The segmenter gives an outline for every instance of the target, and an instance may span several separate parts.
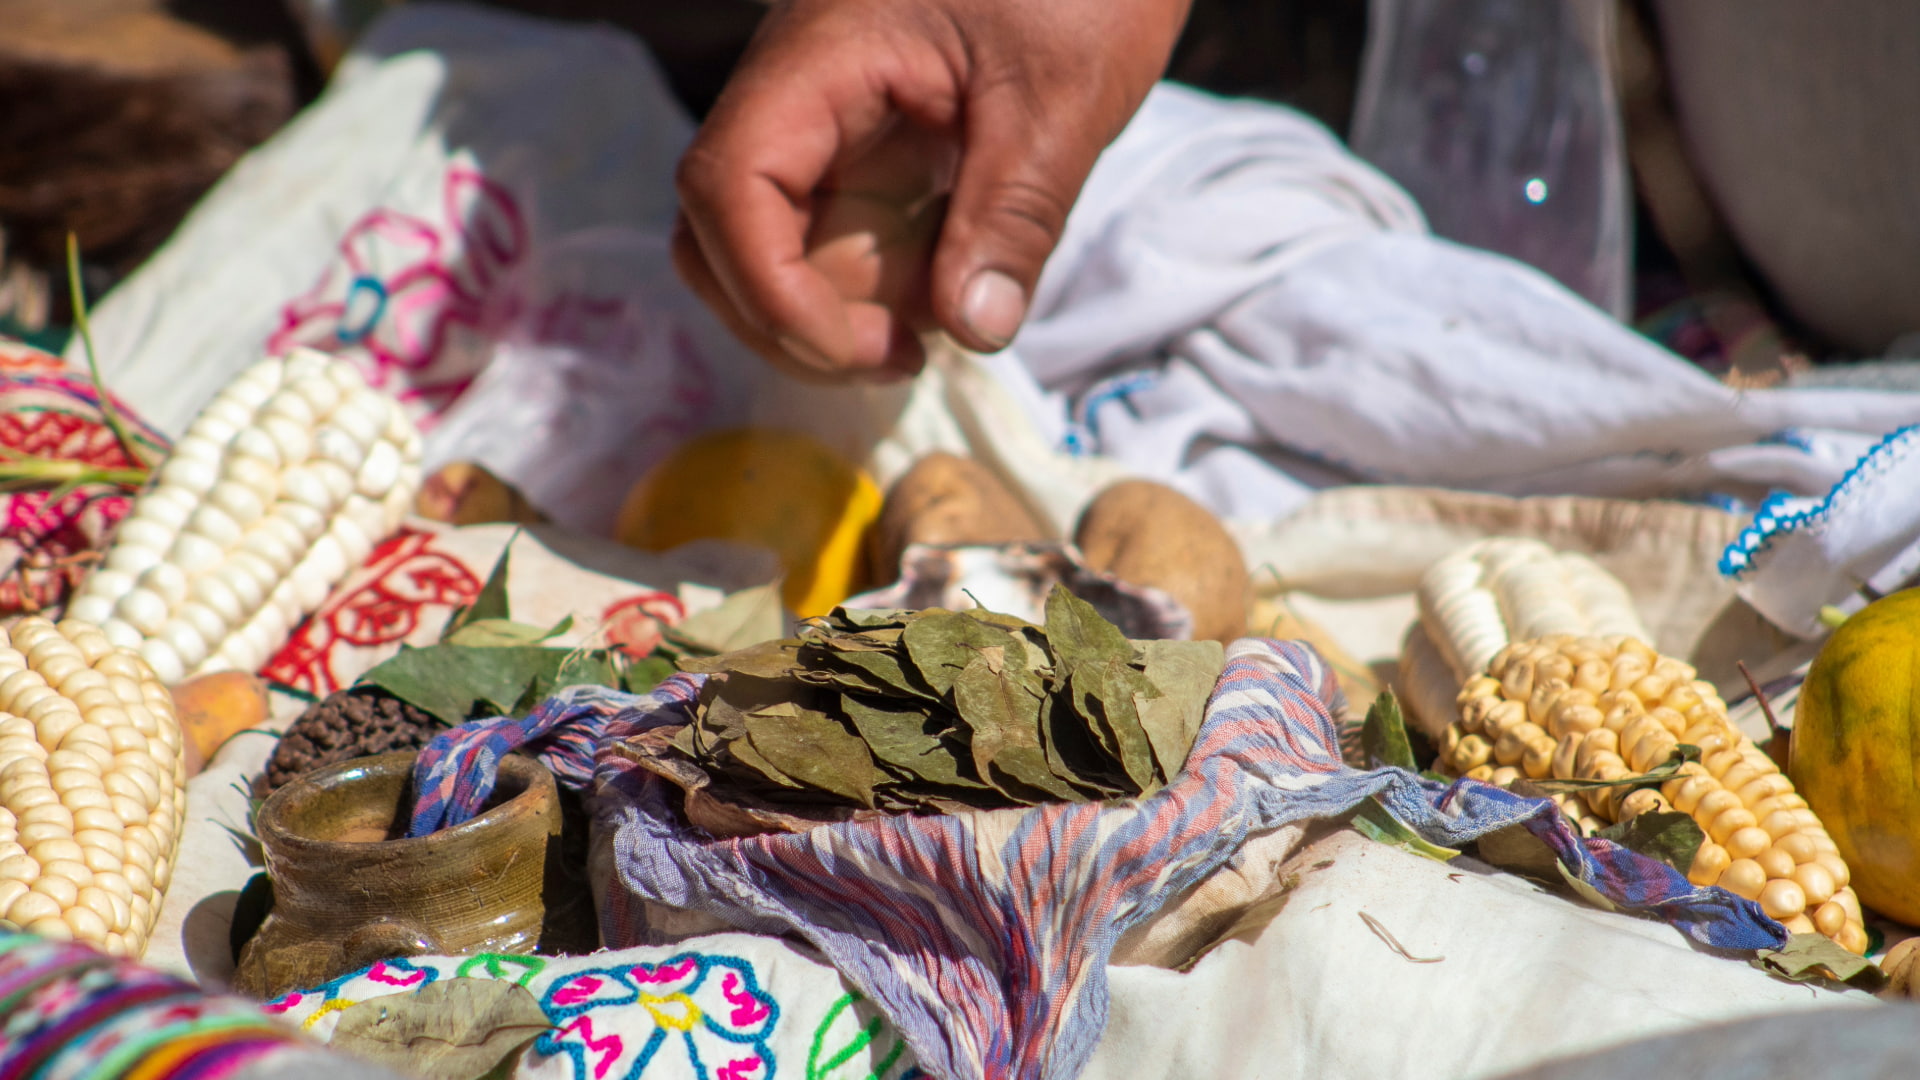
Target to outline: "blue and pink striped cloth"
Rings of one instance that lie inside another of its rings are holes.
[[[644,904],[703,911],[745,931],[795,935],[808,941],[887,1013],[933,1076],[1064,1080],[1078,1074],[1106,1026],[1106,963],[1119,936],[1227,863],[1247,840],[1291,822],[1336,817],[1376,794],[1397,817],[1433,842],[1454,846],[1518,823],[1550,845],[1568,871],[1623,909],[1661,917],[1704,946],[1732,950],[1779,947],[1788,935],[1755,905],[1716,888],[1695,888],[1670,867],[1604,841],[1577,839],[1549,801],[1524,798],[1469,780],[1443,786],[1399,769],[1356,770],[1343,762],[1331,712],[1340,692],[1328,667],[1305,643],[1246,638],[1231,647],[1196,744],[1176,782],[1146,799],[936,816],[906,816],[822,826],[805,833],[714,840],[680,820],[669,785],[604,748],[650,726],[687,723],[701,680],[677,675],[646,696],[578,686],[551,699],[524,720],[479,721],[441,735],[421,754],[416,824],[432,829],[466,820],[491,789],[491,762],[520,745],[538,752],[564,783],[598,786],[597,826],[612,832],[618,880],[608,883],[601,918],[605,945],[631,945],[644,931]]]

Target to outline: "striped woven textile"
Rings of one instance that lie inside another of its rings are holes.
[[[0,933],[0,1079],[95,1080],[200,1080],[257,1075],[293,1054],[312,1053],[314,1044],[263,1014],[256,1004],[237,998],[211,995],[191,983],[75,943],[56,942],[29,935]]]
[[[1078,1075],[1104,1029],[1107,1014],[1106,963],[1118,936],[1227,863],[1248,839],[1298,820],[1339,816],[1376,793],[1396,816],[1434,842],[1456,846],[1508,825],[1521,824],[1552,847],[1568,871],[1622,908],[1661,916],[1703,945],[1735,951],[1779,946],[1787,935],[1754,904],[1717,889],[1697,889],[1669,867],[1603,841],[1577,839],[1548,800],[1528,799],[1468,780],[1442,786],[1398,769],[1356,770],[1343,763],[1331,711],[1340,694],[1332,673],[1308,645],[1247,638],[1234,645],[1185,768],[1173,784],[1146,799],[834,824],[799,833],[717,841],[682,823],[667,783],[606,752],[597,758],[598,827],[612,831],[618,880],[609,883],[601,913],[603,939],[612,948],[643,941],[646,904],[702,911],[749,932],[796,935],[812,943],[895,1022],[930,1075],[1059,1080]],[[519,740],[536,746],[561,726],[591,732],[603,747],[644,727],[687,722],[699,679],[678,675],[642,698],[579,687],[536,711],[541,735]],[[439,762],[461,745],[526,722],[501,721],[449,732]],[[563,777],[580,775],[577,737],[547,759]]]

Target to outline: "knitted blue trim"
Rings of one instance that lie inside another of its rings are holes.
[[[1723,576],[1738,578],[1753,567],[1757,558],[1771,546],[1776,537],[1824,522],[1850,490],[1912,449],[1920,446],[1920,425],[1912,425],[1891,432],[1851,466],[1841,479],[1824,498],[1803,509],[1791,510],[1789,504],[1800,501],[1784,493],[1771,494],[1757,510],[1754,520],[1722,554],[1718,567]]]

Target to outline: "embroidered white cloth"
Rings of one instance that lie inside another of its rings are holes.
[[[1884,592],[1898,588],[1920,571],[1920,427],[1908,427],[1889,436],[1859,460],[1830,492],[1819,498],[1772,497],[1760,507],[1753,522],[1727,550],[1720,561],[1721,572],[1737,581],[1739,592],[1748,603],[1781,628],[1807,639],[1825,634],[1819,611],[1829,605],[1852,611],[1863,605],[1862,584]]]

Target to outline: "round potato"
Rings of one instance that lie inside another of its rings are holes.
[[[1250,579],[1239,547],[1212,513],[1175,489],[1153,481],[1127,480],[1107,488],[1083,511],[1074,539],[1091,568],[1110,573],[1129,584],[1159,588],[1182,602],[1193,616],[1193,638],[1229,642],[1246,634]]]
[[[880,517],[870,535],[869,553],[872,582],[883,584],[898,580],[901,555],[910,544],[998,544],[1048,540],[1052,531],[990,470],[972,459],[936,451],[919,459],[890,489]]]

